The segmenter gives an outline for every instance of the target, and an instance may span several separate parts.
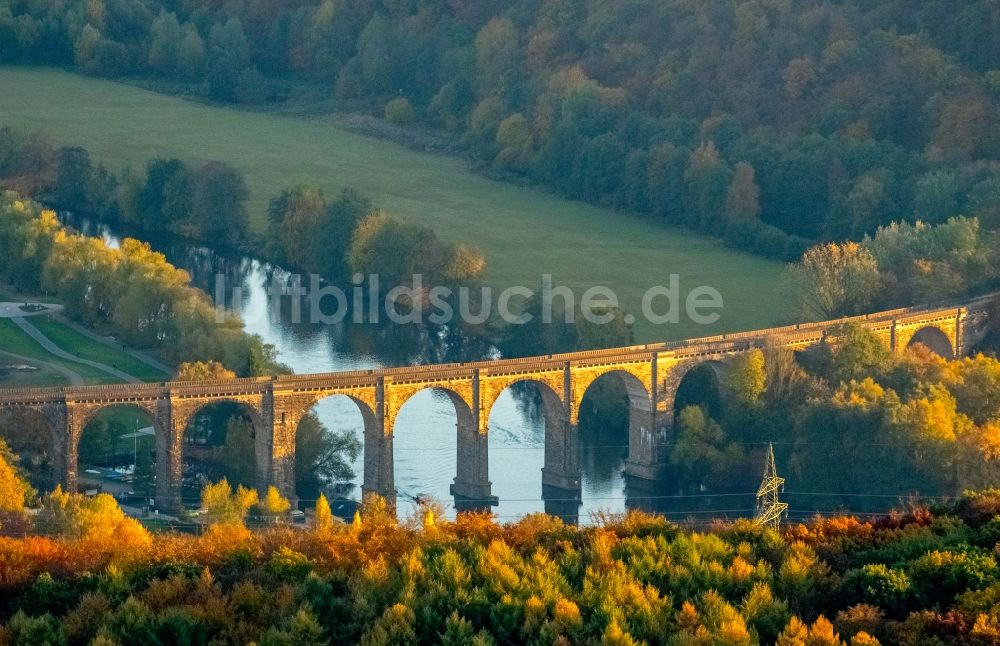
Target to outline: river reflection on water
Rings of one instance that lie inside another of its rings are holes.
[[[125,235],[144,240],[166,256],[169,262],[190,272],[194,284],[216,298],[217,277],[223,276],[225,306],[243,316],[247,331],[258,335],[276,348],[279,360],[298,373],[318,373],[492,358],[496,351],[477,340],[464,339],[447,329],[412,325],[356,325],[348,321],[335,325],[292,323],[288,312],[275,312],[266,288],[275,279],[287,281],[289,272],[249,257],[216,251],[179,238],[139,233],[65,214],[66,223],[89,235],[101,235],[112,245]],[[455,512],[449,488],[456,474],[456,418],[453,405],[446,395],[426,390],[412,397],[399,413],[394,430],[395,477],[401,515],[407,515],[415,496],[429,496],[445,505],[449,517]],[[541,471],[544,460],[544,419],[528,397],[516,396],[509,390],[504,392],[493,408],[489,421],[489,475],[500,504],[492,510],[503,521],[546,509],[542,496]],[[581,523],[588,520],[590,512],[601,509],[618,512],[625,509],[623,468],[627,436],[581,435],[582,505],[578,507]],[[354,431],[360,440],[363,431],[362,418],[354,403],[345,397],[334,397],[321,401],[315,409],[321,421],[330,429]],[[355,486],[350,496],[357,499],[360,495],[363,455],[355,463]],[[562,511],[572,513],[578,506],[569,503]],[[559,508],[550,500],[550,511]]]

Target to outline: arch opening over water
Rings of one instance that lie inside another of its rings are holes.
[[[575,522],[579,512],[579,448],[575,430],[569,426],[564,403],[551,386],[539,380],[525,379],[507,385],[487,412],[491,472],[520,474],[519,478],[505,478],[494,487],[493,493],[507,509],[513,511],[500,519],[507,520],[529,513],[545,511]],[[552,482],[564,483],[565,489],[551,486]]]
[[[367,404],[346,394],[334,394],[318,399],[297,424],[295,438],[295,488],[301,505],[310,510],[321,492],[326,496],[335,515],[344,519],[350,519],[363,497],[363,485],[369,453],[378,454],[370,448],[373,442],[377,442],[379,433],[374,413]]]
[[[634,459],[644,443],[655,441],[654,416],[651,398],[645,385],[633,374],[620,370],[613,370],[600,376],[589,385],[581,401],[578,419],[581,453],[581,514],[588,515],[594,512],[620,509],[623,504],[631,506],[627,500],[629,492],[625,472],[629,459]]]
[[[400,407],[391,432],[394,478],[398,509],[403,516],[406,510],[429,502],[440,503],[445,513],[453,515],[456,508],[452,500],[453,486],[461,468],[467,466],[467,461],[459,460],[459,451],[468,449],[465,444],[476,441],[477,432],[474,413],[459,393],[443,386],[432,386],[411,394]]]
[[[723,412],[723,399],[722,376],[724,367],[721,361],[711,360],[691,365],[685,372],[678,385],[673,404],[674,420],[677,420],[682,410],[689,406],[701,406],[709,416],[715,419],[719,419]]]

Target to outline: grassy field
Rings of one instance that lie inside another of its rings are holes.
[[[170,377],[155,368],[116,348],[100,343],[57,321],[45,316],[37,316],[29,319],[32,324],[60,348],[81,358],[109,365],[125,372],[144,381],[162,381]]]
[[[27,320],[61,349],[81,358],[106,364],[124,371],[144,381],[163,381],[171,376],[121,350],[117,345],[105,344],[88,337],[62,322],[40,314]],[[0,349],[67,368],[79,374],[89,383],[116,383],[118,380],[104,372],[50,354],[10,320],[0,318]],[[0,387],[39,386],[54,386],[69,385],[67,377],[37,362],[38,371],[12,371],[5,375],[0,375]],[[59,298],[48,295],[29,295],[17,292],[11,287],[3,285],[0,289],[0,301],[20,302],[24,301],[59,302]],[[6,360],[0,356],[0,363]]]
[[[257,227],[263,226],[267,201],[286,187],[309,181],[332,193],[348,185],[371,197],[378,206],[430,227],[446,240],[475,242],[487,252],[489,285],[537,287],[544,273],[579,291],[598,284],[613,287],[622,305],[638,316],[643,293],[652,285],[667,284],[669,274],[679,274],[682,294],[702,284],[717,288],[726,303],[720,320],[712,326],[695,325],[683,317],[680,324],[655,327],[639,318],[636,331],[640,341],[679,338],[767,326],[787,317],[787,298],[779,287],[782,265],[724,248],[717,240],[655,224],[624,214],[560,198],[544,191],[491,181],[468,170],[462,160],[412,151],[392,143],[347,132],[321,120],[250,112],[198,104],[120,84],[49,69],[0,68],[0,124],[27,130],[44,130],[59,144],[84,146],[112,168],[142,167],[149,158],[172,155],[195,163],[220,159],[244,171],[252,193],[248,206]]]
[[[50,354],[22,330],[11,319],[0,319],[0,349],[29,358],[63,366],[77,373],[89,384],[98,384],[121,383],[118,379],[102,371],[87,365],[63,360]]]
[[[47,387],[56,387],[71,386],[70,380],[63,374],[39,363],[31,362],[23,362],[0,354],[0,388]],[[20,365],[23,364],[34,366],[36,370],[7,370],[2,367],[9,365]]]

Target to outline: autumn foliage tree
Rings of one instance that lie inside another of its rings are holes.
[[[881,278],[877,262],[871,252],[858,243],[849,242],[841,244],[831,243],[811,248],[803,256],[799,264],[793,268],[793,279],[799,284],[803,307],[808,314],[821,320],[833,319],[841,316],[858,314],[870,309],[879,291]]]
[[[179,365],[175,380],[182,381],[223,380],[236,378],[236,373],[225,368],[219,361],[196,362],[184,362]]]
[[[240,485],[234,490],[226,478],[217,482],[206,485],[202,491],[202,507],[205,511],[205,516],[209,523],[218,524],[241,524],[244,520],[252,507],[258,502],[258,496],[256,491]]]
[[[17,469],[17,460],[5,442],[0,438],[0,532],[4,531],[6,525],[8,530],[23,523],[26,503],[29,497],[33,495],[33,490]]]
[[[118,248],[110,248],[102,240],[74,234],[62,227],[54,213],[11,192],[0,194],[0,273],[29,293],[45,288],[65,301],[67,314],[90,325],[109,327],[134,346],[155,350],[171,361],[215,361],[244,376],[285,371],[276,361],[272,349],[255,336],[245,334],[241,320],[227,314],[220,320],[218,312],[204,293],[190,285],[190,275],[168,263],[163,255],[152,250],[147,243],[125,238]]]
[[[952,217],[938,224],[895,222],[882,227],[861,242],[827,243],[809,248],[789,271],[800,298],[804,315],[824,319],[857,314],[904,305],[924,304],[962,297],[988,289],[999,277],[992,259],[998,251],[993,237],[984,233],[977,218]]]

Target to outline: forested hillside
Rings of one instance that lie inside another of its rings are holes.
[[[36,535],[0,539],[0,645],[212,644],[413,646],[423,644],[491,646],[509,644],[652,646],[870,646],[887,645],[990,646],[1000,640],[1000,573],[996,553],[1000,491],[969,494],[952,505],[931,510],[923,507],[868,521],[843,515],[775,531],[744,521],[716,523],[699,531],[641,514],[605,518],[594,528],[573,528],[552,517],[534,515],[510,525],[496,525],[486,515],[463,514],[454,522],[441,521],[426,511],[400,525],[381,501],[370,498],[352,526],[333,522],[326,501],[317,505],[315,527],[304,531],[281,527],[251,533],[234,511],[196,536],[176,533],[151,535],[104,494],[90,499],[58,492],[45,497],[34,519]],[[8,469],[0,483],[16,490],[18,482]],[[3,519],[16,523],[23,510],[4,510]]]
[[[977,216],[988,230],[1000,224],[1000,50],[993,35],[1000,29],[1000,5],[990,0],[885,1],[769,0],[687,2],[683,0],[559,0],[503,2],[456,0],[243,0],[89,0],[9,0],[0,11],[0,62],[72,65],[89,74],[159,78],[160,87],[224,102],[328,102],[335,109],[365,110],[393,121],[450,130],[493,172],[525,176],[575,198],[616,206],[724,236],[737,246],[785,258],[798,258],[806,241],[859,236],[891,221],[921,219],[936,223],[958,213]]]

